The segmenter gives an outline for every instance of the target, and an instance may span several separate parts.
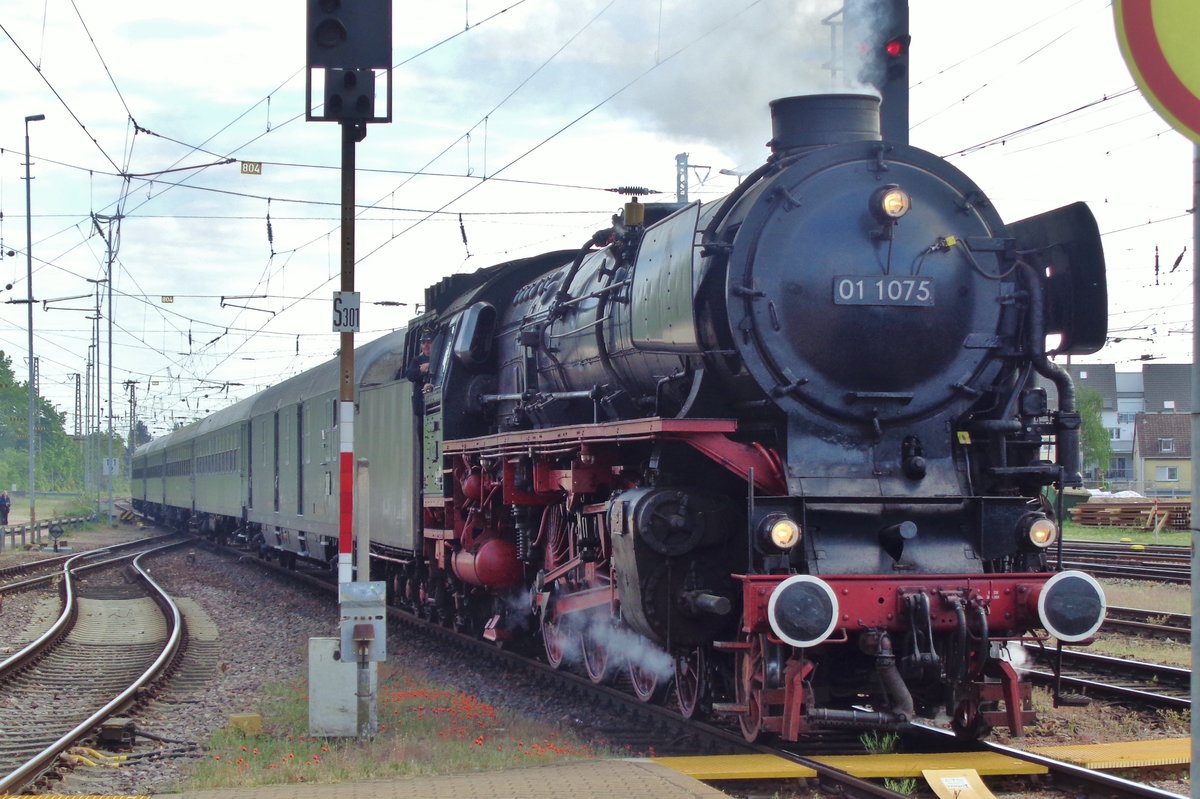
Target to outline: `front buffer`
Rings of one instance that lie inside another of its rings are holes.
[[[1106,602],[1102,587],[1090,576],[1077,570],[1057,573],[979,574],[887,577],[883,576],[742,575],[744,622],[737,641],[718,643],[716,648],[732,652],[736,663],[736,702],[720,707],[739,716],[745,736],[752,741],[762,732],[776,732],[789,741],[812,729],[833,726],[896,727],[921,716],[935,717],[943,707],[958,734],[982,737],[993,725],[1006,725],[1018,736],[1034,719],[1028,684],[1021,682],[1004,644],[1027,639],[1027,631],[1040,630],[1063,642],[1083,642],[1096,633],[1105,618]]]

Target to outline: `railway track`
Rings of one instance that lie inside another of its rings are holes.
[[[141,691],[164,673],[179,655],[183,632],[179,607],[142,567],[142,559],[181,543],[177,542],[126,555],[135,584],[98,578],[81,587],[76,579],[77,564],[93,554],[75,555],[63,563],[60,574],[61,613],[49,628],[0,664],[0,776],[0,793],[18,793],[28,789],[52,769],[61,754],[107,719],[131,706]]]
[[[957,745],[960,751],[989,751],[1013,757],[1046,767],[1054,780],[1061,783],[1080,786],[1083,790],[1082,796],[1103,796],[1112,799],[1180,799],[1181,795],[1105,773],[993,742],[983,741],[968,744],[956,738],[951,731],[920,725],[915,725],[919,734],[932,741],[945,741],[948,747]]]
[[[635,751],[648,751],[658,755],[759,753],[774,755],[815,770],[821,785],[839,795],[850,797],[890,797],[903,796],[882,785],[856,777],[812,758],[820,754],[864,752],[857,732],[834,731],[830,735],[783,746],[764,743],[748,744],[735,725],[723,726],[719,720],[686,720],[670,707],[639,700],[625,684],[597,685],[585,676],[554,668],[521,654],[416,617],[397,608],[388,608],[389,618],[407,628],[406,638],[413,643],[412,635],[423,636],[460,651],[463,658],[475,663],[493,663],[500,667],[536,671],[539,679],[560,692],[577,697],[580,703],[618,711],[631,719],[627,725],[603,731],[616,749],[628,744]],[[944,751],[972,751],[994,748],[1012,756],[1044,765],[1058,779],[1104,791],[1104,795],[1121,799],[1176,799],[1179,795],[1019,750],[962,740],[941,730],[935,739]],[[255,559],[255,563],[322,591],[337,592],[326,572],[309,574]],[[912,724],[905,734],[926,739],[928,727]]]
[[[76,573],[81,573],[108,565],[112,562],[123,560],[126,556],[116,556],[116,554],[131,549],[146,548],[172,539],[168,536],[157,534],[148,537],[83,552],[63,554],[0,568],[0,594],[7,593],[35,586],[58,578],[65,563],[75,558],[72,570]],[[111,561],[108,556],[114,556]]]
[[[1186,546],[1072,541],[1064,541],[1063,546],[1063,567],[1080,569],[1096,576],[1175,583],[1191,583],[1191,548]]]
[[[1153,707],[1179,710],[1190,709],[1190,669],[1127,659],[1068,649],[1062,651],[1063,672],[1060,679],[1063,688],[1089,696]],[[1026,645],[1025,650],[1033,661],[1050,668],[1056,656],[1055,649]],[[1034,682],[1050,685],[1057,680],[1051,671],[1033,669],[1025,672]]]
[[[1117,632],[1133,635],[1142,635],[1162,639],[1169,639],[1187,644],[1191,639],[1191,615],[1169,613],[1144,609],[1115,606],[1108,606],[1106,619],[1101,632]]]

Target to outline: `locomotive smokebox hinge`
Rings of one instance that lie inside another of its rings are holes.
[[[752,317],[746,315],[739,324],[739,329],[743,334],[744,342],[748,344],[751,340],[751,335],[755,327],[754,321]]]
[[[758,299],[766,296],[765,291],[753,289],[749,287],[738,285],[733,285],[730,290],[735,296],[743,297],[753,299]]]
[[[977,191],[971,191],[964,196],[963,200],[959,204],[959,211],[964,214],[969,214],[978,208],[983,208],[988,207],[990,203],[986,196]]]
[[[872,168],[872,172],[881,173],[888,172],[890,168],[886,160],[886,155],[893,148],[889,145],[880,143],[874,147],[875,162]]]
[[[790,371],[785,369],[784,375],[790,382],[775,386],[771,391],[772,396],[776,398],[781,398],[786,395],[794,393],[799,396],[798,389],[809,382],[809,378],[795,378]]]
[[[789,212],[794,209],[802,207],[802,198],[791,193],[791,192],[786,186],[775,186],[771,193],[772,198],[782,200],[782,203],[784,212]]]

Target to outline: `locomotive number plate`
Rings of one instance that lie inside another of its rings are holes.
[[[835,304],[929,307],[934,305],[934,281],[931,277],[909,276],[866,277],[858,276],[835,276],[833,282],[833,297]]]

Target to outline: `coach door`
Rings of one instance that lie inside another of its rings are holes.
[[[273,415],[273,481],[274,491],[273,508],[277,514],[280,510],[280,420],[278,410]]]
[[[253,495],[253,464],[254,460],[253,453],[253,426],[252,421],[247,421],[244,426],[245,434],[245,448],[244,446],[246,469],[246,479],[245,483],[247,488],[246,504],[247,508],[253,508],[254,504]]]

